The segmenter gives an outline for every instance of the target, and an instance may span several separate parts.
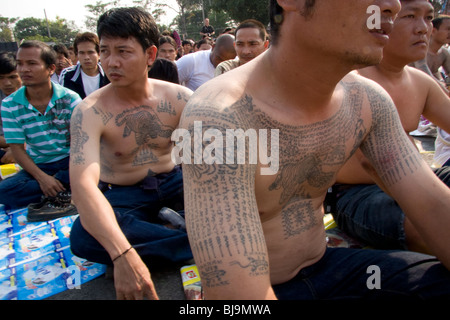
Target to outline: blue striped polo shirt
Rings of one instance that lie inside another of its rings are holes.
[[[1,114],[3,121],[3,125],[4,135],[7,143],[12,144],[21,144],[26,143],[26,150],[29,155],[36,164],[49,163],[55,162],[63,159],[69,156],[70,148],[70,121],[73,109],[82,101],[78,94],[58,84],[52,83],[53,89],[53,94],[44,114],[42,114],[28,102],[26,95],[26,87],[23,87],[8,97],[4,99],[2,103]]]

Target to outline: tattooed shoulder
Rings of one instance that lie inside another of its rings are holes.
[[[406,135],[399,117],[398,112],[390,96],[385,92],[375,87],[367,86],[365,89],[372,115],[372,131],[360,148],[374,165],[378,172],[380,177],[388,187],[400,181],[404,176],[414,173],[420,166],[421,158]]]
[[[179,91],[177,95],[177,100],[180,101],[188,102],[190,97],[190,93],[189,95],[185,92]]]
[[[92,108],[93,112],[101,118],[103,124],[106,125],[107,125],[109,121],[113,118],[113,114],[111,112],[107,111],[104,110],[104,109],[94,105]]]
[[[81,109],[77,108],[72,116],[71,127],[71,147],[70,151],[71,155],[71,162],[75,165],[81,165],[85,163],[84,146],[89,139],[88,134],[84,131],[82,127],[83,121],[83,113]]]

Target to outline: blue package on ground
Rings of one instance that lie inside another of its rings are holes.
[[[106,266],[88,261],[74,256],[70,250],[70,231],[77,216],[71,216],[45,222],[29,223],[27,219],[28,210],[26,208],[8,212],[3,205],[0,205],[0,300],[40,300],[70,289],[79,289],[81,285],[105,273]]]
[[[37,259],[14,266],[17,282],[19,300],[40,300],[63,291],[67,289],[66,282],[67,274],[65,268],[62,267],[64,263],[58,253],[52,252]]]

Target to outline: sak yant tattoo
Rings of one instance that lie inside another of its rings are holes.
[[[179,92],[177,96],[178,101],[182,101],[187,102],[189,101],[189,96],[188,96],[184,93]]]
[[[400,131],[394,124],[394,110],[392,116],[384,113],[389,109],[379,92],[372,92],[362,84],[341,82],[338,87],[344,93],[341,105],[325,120],[303,125],[295,125],[279,122],[256,106],[251,96],[246,95],[232,105],[218,110],[211,107],[217,105],[217,97],[212,95],[188,103],[182,121],[189,124],[186,129],[193,135],[195,121],[201,120],[203,124],[202,131],[214,128],[220,131],[228,129],[279,129],[279,170],[272,180],[267,180],[266,195],[273,197],[280,209],[280,228],[283,239],[292,239],[324,223],[318,214],[317,201],[334,182],[338,171],[360,146],[365,146],[363,151],[375,161],[386,160],[378,151],[383,150],[398,154],[391,167],[378,168],[386,180],[396,182],[403,174],[394,170],[399,167],[403,170],[413,171],[419,160],[409,154],[409,147],[400,145],[400,150],[389,150],[391,134],[383,135],[388,130]],[[255,182],[257,167],[246,160],[245,164],[237,165],[220,164],[210,165],[203,163],[183,166],[187,224],[189,232],[190,243],[198,265],[206,274],[205,287],[225,286],[229,280],[227,271],[236,268],[247,271],[252,277],[269,273],[266,244],[256,201]],[[372,121],[363,118],[363,112],[368,113],[367,100],[371,104]],[[373,132],[373,123],[382,123],[383,128],[378,128]],[[249,156],[247,148],[245,158]]]
[[[134,157],[133,166],[140,166],[148,164],[156,163],[159,161],[156,155],[152,151],[152,149],[157,148],[158,144],[153,141],[159,137],[164,138],[170,138],[175,128],[163,124],[158,115],[150,106],[140,106],[125,111],[115,117],[115,124],[119,127],[124,126],[123,137],[126,138],[132,135],[134,135],[137,146],[132,153]]]
[[[175,109],[170,102],[166,100],[167,101],[161,101],[159,105],[158,103],[157,110],[159,112],[166,113],[172,115],[172,116],[176,116],[176,111]]]
[[[102,120],[102,122],[105,126],[113,117],[113,115],[111,112],[105,111],[101,108],[94,107],[92,108],[95,114],[100,116]]]
[[[70,150],[71,156],[71,162],[76,165],[81,165],[85,163],[85,155],[83,149],[84,146],[89,139],[88,134],[84,131],[82,129],[83,115],[82,111],[77,109],[77,111],[73,114],[72,118],[71,133],[71,146]]]
[[[413,173],[420,167],[421,163],[420,155],[416,152],[412,152],[412,144],[410,140],[406,139],[397,139],[395,144],[386,137],[389,136],[395,136],[399,137],[404,134],[404,130],[399,119],[395,106],[384,96],[374,89],[370,88],[366,88],[367,96],[369,100],[371,108],[373,121],[376,122],[379,128],[376,135],[370,135],[367,139],[365,143],[361,148],[365,153],[369,160],[371,160],[380,177],[388,187],[400,181],[405,176]],[[386,109],[384,105],[390,105],[391,109]]]

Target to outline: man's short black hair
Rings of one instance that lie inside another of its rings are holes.
[[[242,29],[249,28],[251,28],[258,29],[260,34],[260,39],[261,37],[262,41],[266,41],[267,39],[267,34],[265,26],[259,21],[258,21],[254,19],[247,19],[240,23],[238,27],[237,27],[235,31],[235,35],[237,35],[238,31]]]
[[[9,74],[14,71],[15,71],[17,66],[16,57],[14,53],[10,52],[0,52],[0,74],[2,75]]]
[[[100,53],[99,44],[99,40],[97,34],[90,32],[86,32],[78,34],[77,35],[74,41],[73,49],[75,54],[77,55],[78,53],[78,45],[81,43],[86,42],[90,42],[95,45],[95,49],[97,53]]]
[[[143,48],[144,51],[152,46],[159,47],[159,30],[152,16],[141,8],[134,7],[132,8],[115,8],[108,11],[99,18],[97,26],[97,33],[100,41],[102,37],[118,37],[126,39],[130,37],[136,38]]]
[[[57,54],[61,54],[64,55],[65,58],[69,58],[69,52],[66,46],[62,44],[56,44],[52,46],[52,48]]]
[[[432,20],[433,25],[433,29],[434,28],[438,30],[439,30],[441,26],[443,21],[447,19],[450,19],[450,16],[448,15],[441,15]]]

